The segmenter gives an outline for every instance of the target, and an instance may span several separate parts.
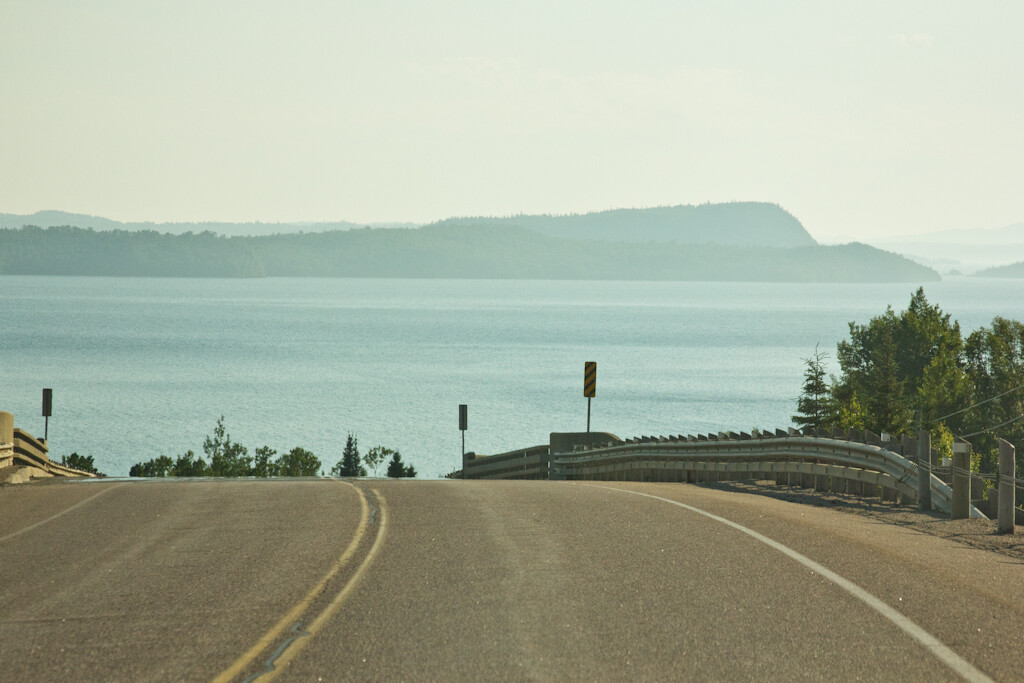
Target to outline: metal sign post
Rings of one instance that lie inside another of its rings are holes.
[[[585,362],[584,385],[584,396],[588,398],[587,419],[587,434],[589,435],[590,431],[591,405],[591,400],[596,394],[596,383],[597,363],[592,361]]]
[[[42,415],[45,419],[44,428],[44,441],[48,440],[48,419],[52,414],[52,389],[48,388],[44,388],[42,398]]]
[[[459,404],[459,427],[462,437],[462,478],[465,478],[465,433],[468,427],[468,408],[467,404]]]

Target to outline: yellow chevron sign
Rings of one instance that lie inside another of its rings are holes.
[[[584,384],[584,396],[589,398],[590,397],[596,397],[596,385],[597,363],[592,361],[585,363]]]

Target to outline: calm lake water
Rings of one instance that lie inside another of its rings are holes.
[[[362,452],[377,443],[395,448],[425,477],[437,477],[460,465],[459,403],[470,404],[466,449],[486,454],[547,442],[549,432],[584,430],[587,404],[581,392],[584,361],[598,361],[597,397],[593,401],[592,428],[624,437],[788,426],[801,385],[803,362],[818,344],[832,356],[850,321],[865,322],[888,307],[905,308],[916,285],[839,285],[708,283],[322,279],[240,280],[22,277],[0,276],[0,409],[14,413],[17,425],[41,436],[41,388],[54,388],[54,415],[50,420],[51,457],[75,452],[94,456],[99,470],[124,476],[133,462],[200,449],[221,414],[233,439],[254,448],[266,444],[281,451],[300,445],[315,452],[328,470],[338,459],[349,430],[358,436]],[[965,333],[1001,316],[1024,319],[1024,282],[959,278],[925,285],[928,297],[959,321]]]

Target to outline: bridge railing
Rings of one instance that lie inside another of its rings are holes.
[[[550,452],[548,444],[531,447],[489,456],[474,456],[463,463],[463,477],[469,479],[548,479]]]
[[[565,479],[711,482],[735,479],[771,479],[784,484],[916,503],[919,471],[917,463],[881,445],[814,436],[804,436],[794,430],[756,431],[750,434],[734,432],[671,438],[642,437],[619,446],[552,455],[551,478]],[[947,512],[951,510],[953,495],[949,485],[928,471],[934,506]],[[878,444],[895,445],[895,440],[885,440],[878,434]],[[972,507],[971,516],[985,517],[977,507]],[[869,432],[865,441],[875,441]]]
[[[15,428],[13,442],[13,463],[37,468],[53,476],[88,477],[96,477],[91,473],[85,472],[64,466],[49,459],[48,454],[48,448],[44,441],[19,428]]]
[[[87,477],[95,477],[96,475],[67,467],[51,461],[48,456],[48,448],[45,441],[37,438],[24,430],[14,427],[14,419],[10,413],[0,411],[0,468],[18,466],[35,468],[50,476]]]

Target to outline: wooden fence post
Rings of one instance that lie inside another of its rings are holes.
[[[1015,447],[1005,440],[999,439],[999,478],[998,501],[998,533],[1014,533],[1015,527]]]
[[[969,442],[959,439],[953,443],[952,480],[952,498],[951,515],[952,519],[965,519],[970,517],[970,499],[971,487],[970,460],[971,446]]]
[[[930,432],[922,429],[918,431],[917,446],[918,481],[918,504],[919,510],[928,511],[932,510],[931,487],[931,464],[930,460],[931,444]]]

